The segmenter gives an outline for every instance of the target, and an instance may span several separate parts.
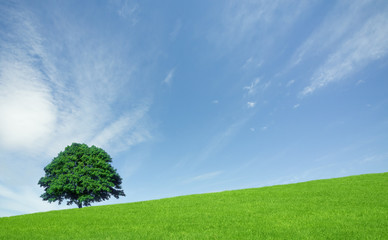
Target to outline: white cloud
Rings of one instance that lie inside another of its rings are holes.
[[[338,1],[322,23],[302,45],[297,50],[291,60],[290,67],[294,67],[303,61],[314,56],[320,56],[325,52],[340,44],[343,39],[349,36],[352,32],[356,31],[360,23],[364,21],[361,17],[365,15],[366,6],[373,1],[368,0],[366,1],[363,0],[359,1],[354,1],[350,4],[344,1]]]
[[[247,106],[248,108],[252,108],[255,107],[256,103],[254,102],[247,102]]]
[[[242,67],[242,68],[246,68],[252,63],[253,59],[253,57],[249,57],[251,58],[248,58]]]
[[[373,61],[385,56],[388,51],[388,16],[381,14],[371,18],[363,25],[359,31],[341,44],[340,48],[336,50],[318,70],[313,74],[312,83],[301,92],[301,97],[312,93],[316,90],[323,87],[332,82],[340,80],[354,73]]]
[[[93,144],[105,148],[115,150],[127,149],[133,145],[143,142],[151,138],[151,136],[145,124],[145,116],[148,111],[148,105],[145,105],[121,117],[114,122],[104,128],[91,142]]]
[[[249,119],[249,117],[245,117],[247,118],[243,118],[236,122],[230,125],[223,131],[218,134],[216,134],[200,153],[198,158],[196,159],[195,164],[199,164],[207,160],[214,154],[218,152],[228,144],[231,139],[235,136],[241,128]]]
[[[171,85],[173,77],[174,77],[175,69],[176,68],[172,68],[167,74],[163,81],[164,84]]]
[[[288,87],[289,87],[295,83],[295,80],[291,80],[285,85]]]
[[[118,9],[117,8],[117,13],[121,18],[126,19],[130,19],[133,26],[134,25],[138,22],[137,16],[137,12],[139,11],[139,5],[133,1],[126,0],[120,1],[122,0],[116,0],[118,1],[114,1],[114,2]]]
[[[271,81],[266,82],[262,87],[264,91],[265,90],[271,86]]]
[[[276,0],[270,1],[259,0],[257,1],[229,1],[225,8],[220,9],[221,25],[216,24],[210,33],[210,39],[214,40],[217,45],[222,45],[222,51],[225,51],[225,47],[234,47],[244,42],[248,42],[250,48],[254,46],[249,42],[254,42],[262,47],[268,46],[274,39],[268,39],[277,36],[282,32],[288,31],[290,28],[289,26],[293,24],[301,13],[308,7],[310,1],[280,1]],[[266,36],[266,40],[258,42],[262,37],[264,35]],[[270,31],[272,32],[276,31],[275,34],[266,34]]]
[[[254,57],[249,57],[242,66],[241,68],[246,70],[247,69],[251,68],[256,69],[254,68],[259,68],[263,65],[264,61],[262,60],[258,61],[253,58]]]
[[[36,187],[37,185],[33,187],[29,186],[17,187],[14,189],[10,189],[5,186],[0,184],[0,216],[11,216],[17,214],[31,213],[62,209],[68,208],[65,204],[61,206],[47,204],[47,203],[42,201],[39,195],[40,190]],[[28,199],[28,201],[25,200]]]
[[[134,66],[127,59],[123,63],[122,53],[115,51],[114,43],[108,41],[100,44],[95,43],[89,33],[87,28],[79,29],[79,25],[72,22],[77,20],[56,16],[53,30],[64,34],[58,35],[47,35],[43,45],[42,32],[38,31],[44,29],[33,15],[16,4],[14,8],[0,8],[0,23],[7,26],[7,30],[0,28],[0,36],[8,36],[0,39],[0,157],[1,161],[0,178],[2,193],[0,197],[0,216],[13,212],[25,213],[56,208],[39,199],[42,190],[38,188],[36,183],[41,176],[43,167],[65,147],[73,142],[83,142],[89,144],[101,144],[111,152],[126,150],[134,145],[151,139],[147,115],[150,105],[147,97],[139,96],[128,86],[132,84]],[[14,200],[16,195],[18,199],[31,199],[28,203]],[[35,187],[31,191],[27,191],[31,186],[31,181]],[[120,104],[119,112],[113,107]],[[131,105],[126,104],[131,99]]]
[[[41,36],[36,32],[36,28],[32,22],[30,14],[20,9],[18,10],[4,7],[0,11],[1,16],[0,21],[7,21],[8,30],[0,29],[0,35],[8,37],[6,38],[0,38],[0,146],[0,151],[12,150],[25,151],[29,151],[33,152],[42,147],[50,140],[50,134],[54,130],[57,119],[57,111],[47,79],[51,78],[55,79],[51,64],[47,57],[43,48]],[[51,85],[55,85],[55,80],[53,80]],[[35,67],[38,65],[42,66],[39,68]]]
[[[221,173],[222,175],[222,171],[217,171],[213,172],[207,173],[193,177],[183,182],[186,183],[186,184],[189,183],[200,181],[208,180],[216,177],[220,175]]]
[[[259,84],[260,80],[260,78],[256,78],[249,86],[246,86],[242,89],[247,90],[249,96],[250,95],[254,95],[256,93],[257,89],[257,85]]]
[[[43,144],[47,142],[50,134],[55,129],[56,117],[56,108],[53,103],[53,100],[50,94],[50,90],[41,80],[43,77],[40,71],[35,70],[29,63],[12,61],[7,62],[1,61],[0,64],[1,73],[0,94],[0,125],[0,147],[14,149],[35,149],[39,143]]]
[[[179,19],[178,19],[175,24],[173,30],[170,34],[170,40],[175,40],[181,30],[182,26],[183,25],[181,20]]]
[[[130,66],[127,61],[125,65],[120,61],[120,53],[113,51],[109,44],[95,46],[91,44],[87,46],[83,45],[85,38],[90,37],[85,33],[79,35],[78,25],[69,24],[70,19],[58,21],[56,25],[59,29],[53,29],[64,32],[64,36],[76,35],[80,38],[64,38],[55,36],[43,45],[41,33],[36,29],[41,29],[38,22],[31,13],[17,7],[13,9],[2,9],[5,17],[0,19],[8,25],[7,34],[9,38],[0,39],[1,43],[0,52],[0,115],[0,147],[5,151],[16,149],[20,150],[27,149],[37,152],[45,152],[50,156],[72,142],[90,142],[94,139],[98,139],[96,135],[107,136],[107,133],[120,128],[120,124],[125,127],[135,118],[131,116],[139,116],[144,120],[149,107],[148,103],[138,104],[138,108],[122,109],[120,115],[114,112],[113,104],[122,101],[134,94],[130,89],[123,90],[131,79],[134,66]],[[122,128],[122,134],[131,135],[127,142],[134,144],[145,139],[148,132],[144,123],[142,128]],[[48,42],[69,46],[67,53],[58,60],[56,48],[51,46]],[[122,137],[118,134],[111,134],[107,142]],[[137,101],[147,102],[144,98]],[[96,142],[102,142],[101,138]]]
[[[359,80],[356,82],[356,86],[360,85],[361,84],[365,83],[365,81],[363,80]]]
[[[213,100],[212,103],[214,104],[218,104],[219,102],[219,100]]]
[[[300,107],[300,104],[296,104],[292,107],[295,109]]]

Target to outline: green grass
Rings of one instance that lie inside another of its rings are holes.
[[[353,239],[388,239],[388,172],[379,174],[371,174],[277,186],[194,195],[142,202],[56,211],[3,218],[0,218],[0,239]]]

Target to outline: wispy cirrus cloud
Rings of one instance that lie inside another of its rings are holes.
[[[214,135],[212,139],[208,142],[195,160],[195,164],[193,165],[201,164],[206,161],[207,161],[214,155],[220,151],[226,146],[227,146],[234,137],[246,123],[250,118],[250,116],[247,117],[243,118],[242,118],[226,127],[226,129]]]
[[[347,2],[341,1],[334,3],[322,21],[306,40],[297,48],[288,65],[285,70],[297,67],[302,67],[313,70],[310,84],[303,89],[299,94],[300,97],[310,94],[332,82],[334,82],[347,77],[374,61],[385,56],[387,52],[387,13],[387,5],[382,1],[359,0],[361,1],[353,1],[351,5]]]
[[[293,57],[291,58],[290,67],[293,67],[304,61],[316,56],[320,56],[328,51],[329,52],[355,31],[358,29],[359,25],[354,23],[364,22],[366,7],[373,1],[367,0],[362,0],[360,1],[353,1],[351,5],[348,2],[342,1],[337,2],[324,20],[296,51]]]
[[[162,83],[167,85],[171,85],[175,72],[175,68],[172,68],[167,74],[163,81],[162,82]]]
[[[42,46],[42,38],[37,34],[34,26],[29,20],[29,12],[17,11],[12,7],[2,9],[1,22],[5,21],[9,23],[9,27],[15,31],[0,30],[1,35],[0,42],[0,113],[2,117],[0,119],[0,147],[4,149],[26,149],[31,150],[36,148],[39,143],[47,143],[49,139],[48,135],[55,129],[56,117],[56,109],[50,87],[46,82],[49,77],[52,77],[52,67],[48,62]],[[10,22],[7,17],[11,16],[14,21]]]
[[[217,30],[210,32],[210,38],[216,40],[217,44],[220,44],[224,47],[233,47],[237,46],[243,42],[249,42],[248,46],[252,48],[252,39],[256,39],[255,43],[259,42],[263,45],[271,44],[270,41],[261,42],[259,39],[263,39],[260,36],[264,35],[271,29],[272,34],[275,28],[278,34],[289,30],[289,26],[294,23],[302,12],[309,7],[311,1],[265,1],[264,0],[258,1],[245,0],[243,1],[228,1],[225,7],[220,11],[222,27],[217,26]],[[275,33],[270,36],[265,35],[267,40],[271,40],[270,37],[276,37]],[[252,55],[244,66],[252,61]]]
[[[257,90],[257,86],[260,82],[260,78],[256,78],[249,86],[246,86],[242,89],[247,90],[248,95],[253,95],[255,94]]]
[[[120,150],[127,149],[132,146],[138,144],[147,140],[151,139],[151,134],[147,125],[143,123],[146,119],[146,115],[150,108],[146,105],[134,110],[133,111],[122,116],[112,123],[107,126],[100,132],[94,138],[91,143],[104,148],[115,150],[113,149]]]
[[[122,88],[130,83],[134,67],[128,66],[123,67],[119,55],[108,46],[93,44],[89,46],[81,46],[86,34],[73,38],[51,39],[71,47],[61,59],[54,57],[58,53],[49,45],[44,45],[43,41],[47,42],[38,30],[39,24],[31,13],[20,8],[2,10],[12,21],[2,19],[9,27],[7,34],[1,34],[11,39],[1,39],[2,43],[0,63],[0,96],[1,100],[0,109],[2,114],[0,138],[2,146],[19,148],[27,147],[31,149],[41,148],[52,139],[56,139],[52,153],[72,141],[81,141],[90,142],[105,131],[108,126],[120,121],[122,132],[133,131],[127,127],[135,119],[127,116],[137,116],[140,108],[142,112],[141,117],[145,117],[149,107],[148,101],[140,100],[136,109],[128,108],[118,114],[113,110],[112,105],[122,100],[123,93],[127,98],[131,92],[123,92]],[[69,35],[79,32],[78,28],[67,23],[57,23],[61,30]],[[40,141],[41,145],[37,145]]]
[[[295,109],[299,108],[300,106],[300,104],[296,104],[292,107]]]
[[[111,0],[110,2],[115,6],[118,16],[119,16],[124,19],[128,19],[130,20],[132,25],[135,25],[138,21],[137,14],[139,10],[139,6],[136,2],[128,0]]]
[[[209,180],[214,178],[222,174],[224,172],[220,171],[213,171],[215,172],[211,172],[199,175],[186,180],[183,183],[187,184],[190,183],[201,181]]]
[[[176,22],[172,31],[170,34],[170,40],[172,40],[172,41],[176,39],[178,35],[181,30],[183,25],[181,20],[179,19],[177,20],[176,21]]]
[[[295,83],[295,80],[291,80],[287,82],[286,87],[289,87]]]
[[[250,108],[254,108],[256,104],[255,102],[247,102],[247,107]]]
[[[63,206],[59,207],[54,205],[47,205],[47,203],[43,202],[36,193],[38,187],[25,186],[17,187],[10,189],[7,187],[0,184],[0,213],[2,213],[2,216],[15,215],[15,213],[19,214],[23,214],[27,212],[38,212],[46,210],[50,210],[63,209],[67,207]],[[28,199],[28,201],[25,200]]]
[[[35,148],[38,142],[47,143],[49,139],[49,135],[55,130],[56,118],[56,109],[48,86],[38,79],[43,79],[43,74],[35,69],[29,64],[25,62],[10,62],[0,61],[1,76],[0,89],[0,122],[0,146],[11,149],[20,149],[27,148],[31,150]]]
[[[329,83],[337,81],[347,77],[363,68],[371,62],[386,56],[388,52],[388,18],[386,14],[379,14],[367,20],[363,26],[355,34],[345,40],[336,51],[329,56],[325,63],[316,70],[311,79],[311,84],[303,89],[300,96],[305,96],[312,93],[318,89],[328,85]]]
[[[64,33],[63,35],[45,34],[43,24],[34,13],[17,4],[3,4],[0,9],[0,23],[7,27],[0,30],[0,180],[5,188],[0,198],[1,205],[8,210],[26,212],[41,211],[51,209],[47,204],[39,199],[41,190],[37,187],[32,188],[32,192],[23,190],[25,186],[31,188],[31,181],[37,182],[42,173],[43,166],[67,145],[76,142],[99,145],[111,153],[127,150],[132,146],[151,139],[150,125],[147,116],[152,102],[148,98],[137,95],[129,86],[135,85],[133,75],[136,68],[128,59],[124,62],[120,51],[116,51],[114,43],[103,37],[93,37],[93,33],[82,27],[81,23],[73,24],[74,19],[55,15],[51,31]],[[30,203],[14,202],[15,194],[21,199],[31,199]],[[4,216],[6,210],[1,210],[0,215]],[[19,186],[12,189],[8,187],[15,185]],[[114,108],[118,104],[120,109]]]

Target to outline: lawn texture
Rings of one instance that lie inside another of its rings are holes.
[[[10,217],[0,218],[0,239],[388,239],[388,173],[379,173],[305,182],[301,183],[214,193],[193,195],[141,202],[55,211]]]

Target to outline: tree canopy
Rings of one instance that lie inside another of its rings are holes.
[[[112,196],[119,199],[119,196],[125,196],[124,192],[121,188],[122,179],[116,171],[111,165],[112,159],[104,150],[95,146],[88,147],[86,144],[73,143],[71,146],[67,146],[63,152],[61,152],[44,168],[45,176],[40,179],[38,183],[41,187],[44,187],[45,193],[40,196],[45,200],[51,203],[57,201],[59,205],[66,199],[68,205],[75,203],[80,208],[83,206],[90,206],[91,203],[107,200]]]

